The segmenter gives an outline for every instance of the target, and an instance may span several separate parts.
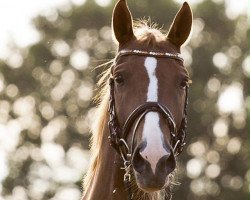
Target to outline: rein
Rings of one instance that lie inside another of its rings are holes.
[[[162,115],[167,122],[169,127],[170,131],[171,138],[170,143],[173,149],[175,156],[177,156],[182,152],[185,145],[186,134],[187,124],[187,116],[188,94],[188,85],[185,89],[186,93],[185,99],[184,110],[180,127],[177,131],[176,123],[170,110],[164,105],[158,102],[147,102],[138,106],[129,116],[122,127],[119,125],[117,116],[115,110],[114,83],[113,77],[109,78],[110,91],[109,108],[108,107],[109,116],[109,120],[108,124],[110,133],[109,138],[111,146],[115,149],[122,159],[123,161],[123,169],[125,170],[124,177],[124,184],[126,189],[128,193],[128,199],[131,200],[133,199],[133,194],[131,190],[131,160],[134,150],[134,140],[138,126],[148,112],[156,112]],[[175,54],[171,53],[154,52],[150,52],[138,50],[125,50],[120,51],[116,57],[114,65],[115,65],[119,57],[124,56],[134,55],[143,56],[158,57],[178,60],[182,62],[184,61],[179,53]],[[128,146],[127,140],[128,134],[133,126],[131,147]]]

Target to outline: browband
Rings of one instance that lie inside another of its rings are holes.
[[[176,53],[160,52],[148,51],[138,50],[122,49],[124,50],[120,50],[117,55],[115,60],[116,60],[121,56],[131,55],[144,56],[149,56],[166,58],[170,58],[178,60],[183,62],[184,60],[181,55],[180,53]]]

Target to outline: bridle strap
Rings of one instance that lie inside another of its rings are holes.
[[[140,123],[148,112],[156,112],[161,114],[167,121],[171,136],[171,145],[175,154],[175,155],[179,155],[182,151],[186,143],[185,143],[187,124],[187,115],[188,93],[188,86],[186,86],[185,102],[183,116],[179,130],[177,130],[175,121],[173,116],[171,112],[167,107],[162,104],[158,102],[147,102],[137,107],[129,116],[125,122],[122,129],[118,121],[115,110],[114,84],[114,80],[111,76],[109,80],[110,90],[110,95],[108,112],[109,112],[110,119],[108,123],[110,135],[109,138],[111,146],[118,152],[123,161],[125,173],[123,182],[124,180],[125,187],[128,193],[128,199],[131,200],[133,199],[133,194],[131,190],[131,157],[133,153],[134,149],[134,142],[136,133]],[[174,59],[183,62],[183,58],[181,57],[179,53],[174,54],[172,53],[152,52],[137,50],[130,50],[126,49],[120,51],[116,57],[114,62],[114,66],[116,64],[118,59],[122,56],[132,55],[157,57]],[[127,142],[128,134],[133,126],[131,147],[128,146]]]
[[[123,127],[123,133],[122,137],[126,140],[128,136],[128,134],[130,130],[133,125],[135,120],[140,116],[140,118],[149,112],[157,112],[161,114],[167,121],[170,129],[171,135],[175,133],[176,131],[176,125],[175,123],[172,115],[168,108],[158,102],[146,102],[146,103],[139,106],[130,114],[125,123]],[[132,151],[131,153],[133,153]]]
[[[174,53],[164,52],[151,51],[135,50],[128,49],[124,49],[119,51],[115,59],[115,62],[119,57],[124,56],[130,55],[145,56],[143,57],[147,56],[163,58],[167,58],[179,60],[179,61],[183,62],[184,60],[181,55],[180,53]]]
[[[179,130],[177,132],[176,124],[173,116],[171,112],[167,107],[162,104],[158,102],[147,102],[137,107],[129,116],[121,129],[116,116],[115,110],[114,91],[114,82],[113,78],[110,78],[110,103],[109,107],[110,119],[109,124],[110,134],[109,138],[112,146],[117,150],[119,154],[123,153],[122,157],[125,158],[127,154],[133,154],[132,148],[128,148],[126,141],[129,133],[132,127],[135,123],[136,119],[141,119],[136,121],[136,125],[134,128],[131,147],[133,146],[133,142],[134,140],[137,127],[143,118],[144,115],[149,112],[158,112],[167,120],[170,131],[171,137],[171,142],[170,142],[175,154],[178,155],[181,153],[185,144],[186,133],[186,129],[187,119],[186,121],[187,110],[188,98],[187,100],[188,92],[188,86],[186,86],[186,93],[184,109],[183,116]],[[121,141],[122,138],[122,143]]]
[[[131,153],[133,156],[134,148],[134,143],[136,132],[138,128],[140,123],[144,117],[149,111],[147,110],[145,110],[139,117],[136,123],[135,124],[132,135],[131,145],[130,150],[131,148]]]

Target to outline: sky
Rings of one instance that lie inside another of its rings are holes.
[[[0,0],[0,28],[1,26],[0,35],[0,58],[6,58],[10,52],[8,51],[11,46],[16,45],[19,47],[25,47],[39,41],[40,37],[38,32],[37,32],[32,24],[32,19],[39,15],[46,15],[44,16],[52,15],[55,9],[56,8],[63,9],[67,9],[71,3],[78,4],[78,5],[83,4],[86,0]]]

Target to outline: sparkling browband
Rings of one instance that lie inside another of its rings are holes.
[[[183,62],[184,60],[181,55],[180,53],[172,53],[164,52],[166,53],[160,52],[147,51],[137,50],[133,50],[126,49],[119,51],[117,57],[115,58],[121,57],[119,56],[130,55],[135,55],[148,56],[159,57],[163,57],[175,59],[179,60]]]

